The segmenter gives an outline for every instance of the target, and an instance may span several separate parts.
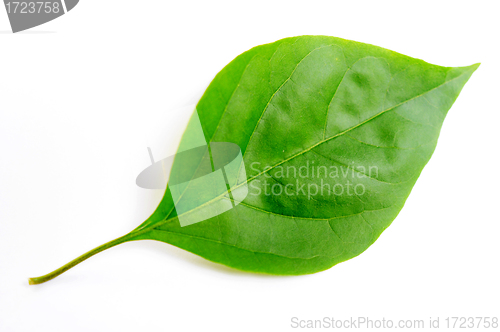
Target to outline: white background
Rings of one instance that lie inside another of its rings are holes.
[[[499,256],[500,246],[499,187],[499,88],[498,7],[495,1],[454,2],[248,1],[81,1],[69,14],[21,34],[11,34],[6,12],[0,7],[0,257],[0,331],[291,331],[291,318],[313,319],[367,316],[373,319],[424,319],[440,317],[442,327],[447,316],[500,316]],[[481,67],[472,76],[446,118],[435,154],[424,170],[400,215],[373,246],[360,256],[318,274],[296,277],[275,277],[250,274],[223,267],[166,244],[150,241],[127,243],[101,253],[50,282],[29,287],[27,278],[45,274],[92,248],[128,232],[150,216],[163,193],[136,187],[135,178],[150,162],[146,148],[150,145],[157,160],[174,153],[189,114],[174,110],[196,101],[215,74],[236,56],[254,46],[287,37],[307,34],[330,35],[377,45],[443,66],[463,66],[481,62]]]

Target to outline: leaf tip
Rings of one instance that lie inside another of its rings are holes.
[[[482,63],[476,63],[470,66],[468,66],[474,70],[474,71],[478,69],[481,64]]]

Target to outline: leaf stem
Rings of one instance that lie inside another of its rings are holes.
[[[61,267],[45,275],[38,277],[33,278],[29,278],[29,284],[31,285],[40,284],[48,281],[56,277],[89,258],[98,253],[122,243],[129,241],[133,237],[137,235],[136,233],[132,232],[125,235],[95,248],[80,256]]]

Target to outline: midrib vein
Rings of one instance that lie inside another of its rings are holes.
[[[345,130],[327,139],[322,140],[308,148],[278,163],[255,175],[243,182],[231,188],[232,191],[250,182],[260,176],[289,161],[310,151],[320,145],[343,135],[348,132],[349,132],[386,113],[404,104],[420,97],[456,80],[469,73],[470,71],[468,70],[458,76],[443,83],[435,87],[416,96],[402,102],[394,106],[382,111],[360,123]],[[166,223],[176,217],[168,219],[174,208],[173,206],[171,210],[163,220],[142,230],[153,229]],[[217,200],[218,200],[226,195],[222,194],[207,202],[193,209],[178,216],[177,217],[187,214],[208,205]],[[332,46],[330,44],[322,47]],[[310,55],[314,50],[309,53]]]

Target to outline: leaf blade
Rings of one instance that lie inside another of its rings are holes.
[[[249,196],[232,210],[204,222],[184,228],[179,227],[175,214],[174,204],[167,193],[155,215],[162,217],[146,224],[152,231],[139,235],[136,239],[152,239],[170,243],[213,261],[244,270],[276,274],[300,274],[317,272],[358,255],[369,247],[391,223],[400,211],[421,171],[433,153],[444,117],[464,85],[478,65],[454,68],[436,66],[373,46],[329,37],[306,36],[257,47],[237,58],[237,70],[229,64],[214,80],[198,104],[198,110],[207,141],[223,141],[237,143],[242,149],[250,185],[270,174],[272,184],[291,185],[293,181],[277,176],[278,167],[288,165],[298,167],[311,160],[346,168],[378,166],[382,172],[375,177],[367,176],[357,181],[370,189],[364,201],[359,197],[340,196],[312,201],[303,197]],[[257,162],[269,166],[265,171],[252,169],[251,162]],[[224,102],[215,102],[217,93],[225,96]],[[310,129],[305,135],[300,134],[302,128]],[[233,72],[241,73],[238,79],[234,78]],[[358,175],[367,174],[357,169]]]

